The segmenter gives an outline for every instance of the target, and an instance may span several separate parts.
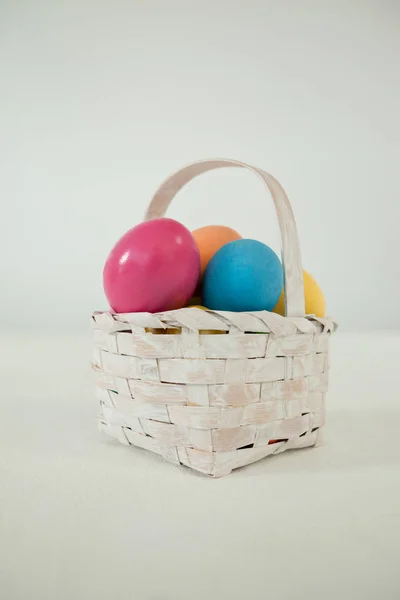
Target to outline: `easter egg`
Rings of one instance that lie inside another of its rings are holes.
[[[210,260],[220,248],[229,242],[236,240],[241,239],[241,235],[233,229],[225,226],[211,225],[213,226],[206,226],[192,231],[193,236],[195,239],[199,249],[201,265],[201,276],[203,276],[205,270]]]
[[[196,295],[193,295],[186,304],[186,307],[190,307],[195,306],[199,307],[199,306],[201,302],[201,297]]]
[[[303,270],[304,291],[305,297],[305,304],[306,314],[321,317],[325,317],[326,313],[326,303],[322,292],[319,286],[315,280],[307,271]],[[284,290],[282,289],[278,302],[273,311],[278,314],[284,316]]]
[[[250,239],[239,239],[231,242],[220,248],[210,261],[205,272],[203,282],[203,300],[205,305],[211,309],[241,312],[245,311],[272,310],[278,301],[283,284],[283,272],[281,263],[278,257],[272,249],[261,242]]]
[[[190,231],[178,221],[168,218],[160,218],[141,223],[128,231],[116,244],[107,258],[103,273],[104,291],[111,307],[116,313],[133,312],[159,312],[183,307],[192,295],[198,282],[200,270],[200,259],[197,245]]]

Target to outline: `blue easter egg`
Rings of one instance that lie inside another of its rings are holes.
[[[272,311],[278,302],[283,286],[283,270],[279,258],[271,248],[261,242],[250,239],[240,239],[228,243],[219,249],[207,265],[203,281],[203,304],[209,309],[239,312],[264,310]]]

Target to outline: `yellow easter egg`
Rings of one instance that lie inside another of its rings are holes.
[[[195,307],[199,308],[201,306],[199,306],[201,302],[201,297],[196,295],[195,295],[187,302],[186,307]]]
[[[214,335],[219,335],[228,333],[226,331],[214,330],[199,330],[200,335],[201,334]]]
[[[312,276],[307,271],[303,270],[303,275],[305,299],[305,304],[306,314],[312,314],[319,317],[325,317],[326,313],[326,303],[322,292],[318,284]],[[284,291],[282,290],[280,297],[273,311],[278,314],[284,316]]]

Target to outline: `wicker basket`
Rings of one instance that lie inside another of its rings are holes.
[[[294,217],[285,192],[277,181],[265,172],[240,162],[223,159],[204,161],[187,166],[166,180],[156,193],[146,214],[146,220],[163,216],[175,194],[194,177],[212,169],[235,166],[248,169],[261,178],[272,195],[279,221],[283,249],[286,297],[286,317],[268,312],[236,313],[188,308],[156,314],[145,313],[117,314],[95,312],[92,318],[95,345],[93,365],[95,371],[97,395],[101,405],[99,421],[101,429],[125,444],[138,446],[161,455],[168,460],[212,476],[223,476],[238,468],[270,455],[315,445],[325,418],[325,399],[328,383],[328,352],[330,335],[335,329],[334,321],[305,315],[301,259]]]

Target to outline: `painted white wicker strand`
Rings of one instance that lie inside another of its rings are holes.
[[[95,346],[93,360],[97,394],[101,406],[99,422],[101,429],[125,444],[141,447],[159,454],[168,460],[216,477],[228,474],[234,469],[288,449],[302,448],[314,445],[325,419],[325,397],[327,393],[329,361],[329,338],[335,327],[333,320],[304,315],[304,292],[297,276],[302,271],[295,224],[287,197],[276,180],[264,172],[234,161],[221,160],[198,163],[187,167],[171,177],[161,186],[151,202],[146,219],[162,216],[176,192],[193,177],[209,169],[224,166],[246,167],[258,174],[268,186],[275,202],[281,229],[289,300],[287,317],[264,311],[249,313],[236,313],[188,308],[156,314],[145,313],[117,314],[95,312],[92,317]]]

